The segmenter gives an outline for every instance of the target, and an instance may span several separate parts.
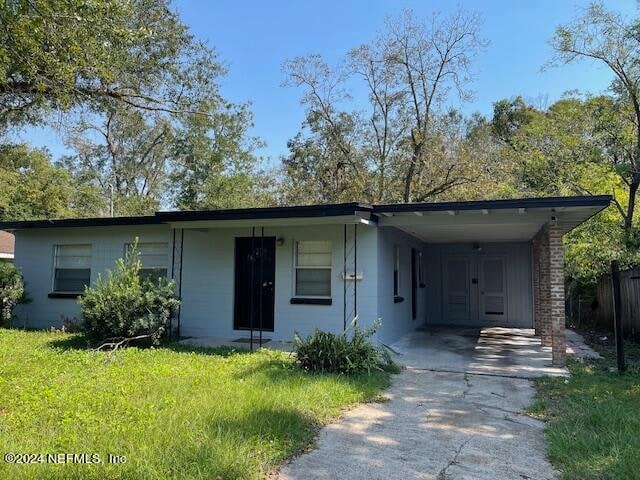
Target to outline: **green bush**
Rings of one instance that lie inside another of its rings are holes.
[[[79,299],[82,316],[82,327],[89,337],[95,340],[103,340],[107,338],[124,338],[144,335],[148,335],[156,344],[168,328],[170,320],[179,306],[179,300],[175,297],[173,281],[168,281],[162,277],[157,279],[141,278],[140,274],[141,264],[135,243],[128,251],[124,259],[117,260],[115,270],[108,272],[106,278],[99,276],[94,287],[86,287],[83,295]]]
[[[349,329],[343,333],[335,334],[316,329],[314,333],[304,339],[295,334],[294,343],[297,359],[297,364],[303,369],[315,372],[352,374],[365,372],[369,373],[374,370],[394,371],[398,369],[387,350],[383,347],[377,347],[371,342],[371,338],[381,323],[377,320],[372,327],[362,330],[354,321]]]
[[[22,302],[25,298],[25,292],[23,279],[19,270],[10,263],[0,262],[0,325],[8,323],[11,319],[13,314],[13,310],[18,303]]]

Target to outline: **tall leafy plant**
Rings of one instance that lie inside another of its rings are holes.
[[[316,329],[313,334],[305,338],[295,335],[294,342],[298,365],[305,370],[312,372],[354,374],[379,370],[392,371],[397,369],[388,351],[383,347],[375,346],[371,339],[381,324],[379,320],[365,330],[356,325],[355,318],[349,328],[340,334],[336,334]]]
[[[0,325],[10,322],[15,306],[19,303],[25,300],[25,292],[23,279],[19,270],[15,268],[13,264],[0,262]]]
[[[136,242],[128,250],[125,257],[117,260],[115,270],[107,272],[106,277],[99,276],[94,287],[86,287],[84,294],[78,300],[81,308],[84,331],[94,340],[103,340],[107,338],[125,339],[135,337],[147,337],[157,344],[168,329],[171,317],[175,314],[180,303],[174,292],[174,282],[163,278],[151,279],[140,276],[141,264]]]

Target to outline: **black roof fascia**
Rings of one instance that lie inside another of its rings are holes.
[[[551,208],[579,206],[607,207],[613,198],[607,194],[598,196],[564,197],[533,198],[459,202],[447,202],[371,205],[357,202],[337,204],[281,207],[194,211],[180,211],[158,212],[154,215],[146,216],[41,220],[0,222],[0,230],[9,230],[39,228],[77,227],[148,225],[159,224],[175,221],[221,220],[297,218],[354,215],[360,212],[375,214],[385,212],[396,212],[466,210],[526,208]]]
[[[345,203],[343,204],[315,205],[305,206],[279,207],[255,208],[222,210],[157,212],[157,216],[165,222],[206,220],[225,220],[258,219],[303,218],[316,217],[353,215],[359,212],[372,212],[373,208],[371,205],[360,203]]]
[[[0,222],[0,230],[28,229],[33,228],[79,227],[112,226],[143,225],[160,224],[164,222],[155,215],[151,216],[117,217],[84,218],[76,219],[29,220],[25,221],[14,221]]]
[[[499,209],[532,208],[588,207],[607,207],[611,202],[613,198],[609,195],[600,195],[596,196],[554,197],[493,200],[450,202],[418,203],[374,205],[374,213],[380,213],[385,212],[392,213],[396,212],[433,211]]]

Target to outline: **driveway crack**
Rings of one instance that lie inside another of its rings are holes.
[[[443,467],[438,474],[437,480],[447,480],[449,477],[447,473],[448,469],[452,466],[457,464],[458,459],[462,451],[467,444],[471,441],[473,437],[467,439],[463,442],[460,445],[456,450],[454,457],[448,462],[448,464]]]

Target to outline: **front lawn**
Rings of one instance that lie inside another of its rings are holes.
[[[582,363],[571,359],[568,366],[572,375],[569,379],[557,378],[544,378],[537,381],[538,393],[530,412],[549,421],[545,433],[550,459],[566,479],[637,479],[640,475],[640,366],[640,347],[629,344],[626,352],[631,364],[629,371],[622,375],[612,370],[615,365],[615,351],[611,345],[593,345],[604,356],[603,360]]]
[[[39,463],[28,465],[14,465],[0,459],[0,478],[125,478],[148,479],[172,478],[205,479],[260,478],[274,466],[308,446],[313,439],[317,426],[336,418],[348,405],[373,399],[389,382],[386,374],[353,377],[306,374],[294,367],[289,355],[281,352],[262,351],[253,354],[228,350],[193,350],[174,347],[151,349],[131,348],[119,351],[114,355],[81,349],[73,335],[0,329],[0,453],[58,454],[98,454],[102,463],[93,465]],[[108,454],[126,457],[126,463],[108,463]]]

